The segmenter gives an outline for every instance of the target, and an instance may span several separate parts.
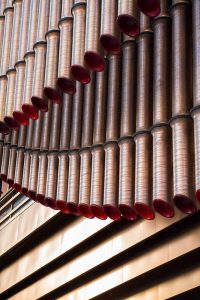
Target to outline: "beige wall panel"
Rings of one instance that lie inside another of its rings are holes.
[[[136,294],[137,295],[131,295],[133,296],[123,298],[123,300],[160,300],[159,297],[158,287],[153,287],[149,288],[149,289]]]
[[[17,241],[19,223],[19,217],[18,217],[14,219],[7,225],[7,226],[0,230],[0,255],[1,255],[16,244],[18,240]]]
[[[35,204],[35,208],[39,211],[38,212],[37,227],[39,227],[49,220],[57,214],[58,214],[58,211],[52,209],[44,206],[42,205],[39,206]]]

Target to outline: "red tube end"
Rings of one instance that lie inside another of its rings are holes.
[[[90,209],[90,206],[86,204],[83,203],[79,205],[79,210],[82,215],[87,218],[92,219],[94,218],[94,216]]]
[[[72,65],[71,70],[72,74],[76,80],[83,84],[88,84],[91,80],[90,74],[89,73],[86,69],[79,65]]]
[[[35,120],[37,120],[39,116],[37,109],[32,105],[28,104],[24,104],[22,105],[22,109],[24,113],[24,115],[25,113],[27,117],[28,115],[28,118]]]
[[[65,93],[69,94],[70,95],[74,95],[76,93],[76,89],[75,84],[72,80],[69,79],[64,77],[60,77],[59,79],[58,77],[57,83],[58,87]]]
[[[28,191],[28,195],[32,200],[36,201],[36,192],[32,190],[30,190]]]
[[[150,17],[155,17],[159,15],[160,13],[160,4],[159,0],[138,0],[138,6],[141,11],[146,15]]]
[[[98,54],[92,51],[87,51],[84,56],[85,61],[90,68],[95,72],[101,72],[103,71],[105,66],[104,61],[104,59]]]
[[[45,200],[46,205],[51,208],[55,210],[59,210],[56,204],[56,203],[55,199],[49,198],[51,197],[46,197]]]
[[[12,130],[18,130],[19,128],[19,124],[14,118],[6,116],[4,119],[5,122],[8,127]]]
[[[93,215],[97,218],[101,220],[106,220],[107,218],[107,216],[103,208],[103,207],[93,204],[90,206],[90,209]]]
[[[15,111],[14,110],[13,115],[14,119],[21,125],[27,126],[29,125],[29,121],[27,117],[23,112]]]
[[[32,96],[31,101],[34,107],[39,110],[43,112],[47,112],[48,110],[48,102],[45,100],[41,98],[34,96]]]
[[[177,208],[181,211],[186,214],[191,214],[196,212],[197,210],[197,209],[194,203],[191,199],[186,196],[182,195],[176,195],[174,198],[174,202]]]
[[[21,193],[26,196],[28,197],[28,188],[22,187],[21,189]]]
[[[4,134],[5,135],[9,134],[10,131],[8,126],[3,122],[0,121],[0,133]]]
[[[119,221],[121,218],[121,214],[118,208],[115,207],[111,205],[107,204],[103,206],[105,212],[107,216],[111,219],[115,221]]]
[[[167,202],[161,199],[155,199],[153,202],[154,209],[161,215],[164,217],[168,218],[172,218],[174,215],[175,214],[174,211],[173,207]]]
[[[76,204],[72,202],[67,202],[67,208],[71,214],[72,214],[76,216],[80,216],[80,212],[77,204]]]
[[[43,194],[37,194],[36,197],[37,202],[38,202],[43,205],[47,207],[46,203],[45,202],[45,195]]]
[[[134,210],[134,209],[129,206],[125,204],[120,204],[119,207],[119,209],[121,213],[123,216],[124,217],[128,220],[133,221],[137,219],[137,216]]]
[[[154,213],[150,208],[150,207],[145,204],[141,202],[136,202],[135,205],[135,209],[137,214],[143,218],[149,220],[151,220],[155,218],[155,214]]]
[[[70,212],[67,208],[67,202],[62,200],[58,200],[57,199],[56,204],[60,211],[64,213],[69,214]]]
[[[11,179],[7,179],[7,182],[10,188],[13,187],[14,182],[15,181]]]
[[[0,174],[1,180],[5,182],[7,182],[7,175],[5,174]]]
[[[117,38],[111,35],[107,34],[103,34],[102,36],[101,34],[100,41],[102,46],[108,53],[116,55],[120,53],[121,51],[121,47],[119,42]]]
[[[17,192],[21,193],[21,185],[16,183],[14,183],[13,187]]]
[[[139,22],[133,16],[126,14],[122,14],[118,16],[117,21],[120,28],[123,33],[129,36],[134,37],[138,35],[139,35],[140,31]]]
[[[196,197],[199,202],[200,202],[200,189],[196,191]]]
[[[56,89],[54,89],[50,87],[45,87],[44,89],[44,93],[48,99],[54,103],[59,104],[61,103],[61,98],[59,94]]]

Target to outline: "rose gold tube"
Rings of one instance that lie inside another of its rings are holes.
[[[4,28],[5,20],[5,16],[4,16],[0,14],[0,61],[1,63],[2,49],[3,42]]]
[[[84,94],[83,113],[82,132],[82,147],[88,147],[92,145],[93,131],[93,125],[94,105],[94,98],[95,78],[93,73],[91,76],[91,81],[86,87],[85,85]]]
[[[190,41],[191,37],[191,25],[191,6],[185,3],[177,3],[177,0],[172,3],[174,4],[171,10],[172,20],[172,97],[173,101],[172,106],[172,110],[173,116],[178,115],[184,114],[188,113],[192,106],[191,80],[192,76],[191,71],[192,62],[191,64],[190,49],[191,45]]]
[[[34,122],[33,120],[30,120],[29,125],[27,128],[26,136],[26,140],[25,147],[27,149],[31,149],[32,147],[33,134]]]
[[[53,30],[58,29],[58,23],[60,19],[61,15],[61,0],[50,0],[50,8],[49,17],[48,30]]]
[[[152,145],[152,139],[150,134],[148,132],[142,133],[136,135],[134,139],[136,144],[135,161],[135,209],[138,215],[145,219],[154,219],[155,216],[153,211],[152,202]]]
[[[194,120],[194,140],[195,152],[194,150],[195,156],[195,177],[196,193],[196,197],[199,202],[200,202],[200,133],[199,135],[200,129],[200,110],[198,106],[192,113],[192,116]]]
[[[100,49],[99,39],[100,33],[101,5],[101,1],[99,0],[96,1],[90,0],[87,1],[86,20],[86,31],[85,48],[85,52],[84,59],[86,63],[92,70],[96,72],[100,72],[104,70],[104,63],[103,52],[101,48]]]
[[[51,119],[52,117],[51,126],[51,132],[50,137],[49,150],[52,151],[59,150],[60,140],[60,135],[61,117],[61,106],[57,104],[53,103],[52,106],[52,114]]]
[[[194,101],[193,105],[194,107],[198,105],[200,105],[200,34],[199,36],[200,28],[200,2],[197,0],[193,0],[192,4],[193,12],[193,103]]]
[[[17,148],[15,147],[11,147],[10,149],[9,162],[8,167],[7,182],[10,188],[13,187],[14,181],[15,170],[16,162],[16,152]]]
[[[9,128],[8,127],[4,121],[4,117],[5,103],[6,96],[7,82],[7,76],[3,76],[5,75],[1,76],[0,77],[0,108],[1,106],[0,113],[0,133],[6,135],[10,132]]]
[[[40,149],[40,145],[42,132],[43,118],[43,113],[39,112],[39,117],[34,123],[33,138],[32,143],[32,147],[33,151],[35,149]]]
[[[37,190],[37,194],[36,198],[38,202],[46,206],[45,201],[46,182],[47,178],[47,169],[48,163],[47,156],[47,152],[40,152],[39,155],[39,164],[38,175]]]
[[[26,126],[21,125],[19,129],[18,144],[18,148],[21,147],[25,147],[26,142],[26,138],[27,128]]]
[[[32,151],[30,155],[31,159],[30,164],[30,173],[29,178],[28,191],[28,195],[32,200],[36,201],[37,184],[38,174],[39,155],[39,151]]]
[[[22,61],[24,60],[24,56],[26,52],[27,48],[28,32],[29,18],[31,17],[30,13],[31,4],[31,0],[23,0],[22,5],[21,25],[20,28],[20,39],[18,55],[18,61]],[[38,0],[34,0],[36,1]]]
[[[19,132],[17,131],[12,131],[11,136],[11,145],[13,146],[17,146],[18,144],[18,140]]]
[[[184,213],[188,214],[192,213],[196,211],[196,207],[194,199],[195,184],[194,181],[194,146],[193,125],[193,121],[189,118],[183,117],[176,118],[171,122],[173,137],[173,156],[174,188],[174,202],[178,209],[180,209]]]
[[[91,149],[92,156],[92,165],[91,182],[90,203],[90,208],[93,215],[99,219],[104,220],[108,217],[107,216],[103,208],[104,187],[104,150],[102,146],[96,146]]]
[[[31,0],[30,7],[30,15],[28,29],[28,38],[26,52],[32,52],[33,50],[34,45],[36,41],[37,27],[38,22],[38,18],[39,6],[40,0]]]
[[[93,138],[93,144],[101,144],[105,142],[106,130],[106,107],[107,87],[107,63],[106,61],[104,71],[96,74],[95,93],[94,115]]]
[[[155,16],[159,15],[160,11],[160,0],[137,0],[138,5],[140,10],[146,15],[150,17],[157,17]]]
[[[45,35],[48,30],[49,17],[50,9],[50,0],[39,0],[39,9],[38,22],[37,33],[36,42],[46,42]]]
[[[87,84],[89,83],[91,79],[89,70],[85,63],[84,58],[85,44],[85,40],[86,18],[86,3],[81,1],[77,1],[74,5],[72,9],[72,14],[74,19],[73,26],[73,34],[72,55],[72,61],[71,72],[75,79],[83,84]]]
[[[49,149],[50,134],[51,126],[51,121],[52,107],[52,103],[49,103],[48,110],[48,112],[43,115],[42,136],[41,134],[41,138],[40,149],[41,150],[45,151]]]
[[[4,136],[4,144],[10,144],[11,142],[12,133],[11,131],[8,135]]]
[[[73,98],[72,109],[72,116],[71,135],[70,148],[73,149],[75,149],[80,148],[81,144],[81,136],[82,120],[83,100],[83,87],[80,83],[76,83],[76,86],[77,92],[74,96]]]
[[[24,157],[23,173],[22,182],[21,193],[27,196],[28,196],[28,187],[29,183],[30,167],[31,158],[30,155],[31,151],[29,150],[27,150],[26,152],[25,150]]]
[[[107,107],[107,111],[106,132],[106,141],[111,141],[115,140],[119,138],[120,124],[119,120],[120,102],[119,92],[120,82],[120,58],[121,57],[113,55],[109,57],[109,66],[108,79],[109,85],[108,83]]]
[[[170,218],[174,216],[174,211],[172,201],[173,200],[172,193],[173,174],[172,155],[172,140],[171,131],[168,125],[159,127],[155,127],[152,131],[153,137],[153,205],[156,211],[160,214],[165,217]]]
[[[68,154],[63,152],[58,155],[59,162],[58,169],[57,194],[56,195],[56,204],[59,209],[64,213],[69,213],[69,211],[67,208],[67,196],[68,178]]]
[[[90,208],[90,201],[91,181],[91,168],[92,158],[91,153],[89,148],[86,148],[81,151],[80,152],[80,159],[81,157],[80,164],[80,175],[79,194],[79,209],[82,215],[90,219],[94,218],[94,216],[91,211]]]
[[[0,15],[2,16],[6,7],[7,0],[1,0],[0,5]]]
[[[127,219],[132,221],[136,219],[136,214],[134,208],[134,142],[132,138],[128,138],[126,139],[122,139],[119,143],[120,152],[119,167],[119,209],[122,215]]]
[[[75,215],[80,215],[80,212],[78,208],[79,194],[79,188],[80,168],[80,157],[78,151],[71,151],[68,153],[69,159],[69,168],[68,181],[67,204],[67,208],[69,211],[71,213]]]
[[[57,153],[51,153],[49,154],[48,155],[48,159],[47,178],[46,184],[45,201],[46,205],[52,208],[53,209],[58,209],[57,205],[56,204],[56,196],[57,178],[58,164],[58,160]]]
[[[105,145],[104,150],[105,148],[105,163],[104,184],[104,199],[103,203],[104,203],[103,207],[105,212],[108,217],[114,220],[120,220],[121,218],[121,214],[118,207],[118,190],[119,184],[118,186],[119,176],[119,151],[117,143],[110,143]]]
[[[1,170],[0,176],[2,181],[7,182],[8,167],[9,161],[10,150],[10,146],[9,144],[5,144],[3,147],[3,153],[2,157]]]
[[[140,33],[147,32],[151,32],[152,34],[152,25],[151,27],[152,23],[151,25],[152,18],[148,17],[142,13],[140,11]]]
[[[137,60],[136,53],[137,49],[136,48],[136,40],[126,39],[122,46],[123,50],[122,65],[122,71],[121,94],[121,118],[120,135],[121,137],[126,136],[130,136],[134,133],[135,129],[135,117],[136,95],[136,77],[137,73],[136,68],[136,58]]]
[[[140,31],[139,23],[138,18],[139,20],[139,16],[137,4],[137,0],[118,0],[118,14],[117,21],[119,26],[123,33],[133,37],[138,35]]]
[[[23,148],[19,148],[18,150],[17,148],[17,154],[16,163],[15,172],[14,183],[13,187],[16,191],[20,193],[21,192],[22,180],[23,173],[24,157],[24,150]]]
[[[72,110],[72,98],[70,95],[64,94],[63,93],[62,108],[61,126],[60,139],[60,150],[68,150],[70,145],[71,128]]]
[[[121,50],[120,43],[120,35],[118,27],[116,22],[117,16],[117,1],[115,0],[102,0],[101,13],[101,24],[100,37],[100,41],[102,46],[105,50],[106,51],[111,54],[119,54]]]

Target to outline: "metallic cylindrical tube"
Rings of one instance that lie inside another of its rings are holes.
[[[89,70],[84,60],[85,42],[86,19],[86,3],[81,1],[78,1],[78,3],[75,3],[72,9],[72,14],[74,19],[73,26],[73,34],[72,55],[72,61],[71,72],[75,79],[83,84],[87,84],[89,83],[91,79]]]
[[[29,19],[31,16],[31,10],[30,12],[31,4],[31,0],[23,0],[22,3],[22,7],[21,22],[20,31],[20,35],[19,40],[20,38],[19,46],[18,57],[18,61],[22,61],[24,60],[24,56],[26,52],[27,48],[28,32]],[[36,0],[35,0],[36,2],[38,1]]]
[[[26,138],[27,128],[26,126],[21,125],[19,129],[18,144],[18,148],[21,147],[25,147],[26,142]]]
[[[43,90],[44,84],[45,72],[46,52],[47,46],[46,42],[41,41],[35,44],[34,48],[35,52],[35,58],[34,69],[33,78],[32,91],[32,95],[31,99],[32,105],[30,103],[28,107],[28,111],[31,110],[35,114],[37,113],[37,109],[45,113],[48,109],[48,105],[46,97],[44,97]],[[26,109],[27,105],[23,107],[23,112],[28,113]]]
[[[85,48],[85,52],[84,59],[86,63],[92,70],[96,72],[100,72],[104,70],[104,63],[103,52],[101,48],[100,47],[99,38],[100,34],[101,12],[101,1],[99,0],[96,1],[90,0],[87,1],[86,18],[86,29]]]
[[[52,117],[51,126],[51,132],[50,137],[49,150],[52,151],[59,150],[60,140],[60,135],[61,117],[61,106],[55,103],[53,103],[52,106],[52,114],[51,119]]]
[[[117,9],[118,9],[116,0],[102,0],[101,3],[102,3],[101,10],[101,24],[100,37],[100,41],[102,46],[105,50],[106,51],[111,54],[119,54],[121,50],[120,43],[120,34],[119,29],[117,25],[116,18],[117,20]]]
[[[61,15],[61,0],[50,0],[50,9],[49,16],[48,31],[58,29],[58,23],[60,19]]]
[[[51,121],[52,107],[52,103],[49,103],[48,110],[48,112],[43,115],[42,136],[41,134],[41,138],[40,149],[41,150],[45,151],[49,149],[50,134],[51,126]]]
[[[120,58],[121,57],[112,55],[109,58],[108,84],[107,105],[107,111],[106,132],[106,141],[111,141],[115,140],[119,138],[120,124],[119,120],[120,104]]]
[[[32,147],[33,131],[34,125],[34,121],[32,120],[30,120],[29,125],[27,128],[26,134],[25,149],[31,149]]]
[[[94,115],[93,138],[93,144],[101,144],[105,142],[106,132],[106,107],[107,87],[107,64],[106,62],[104,71],[96,74],[95,93]]]
[[[0,73],[1,75],[5,75],[9,67],[10,54],[11,44],[12,31],[13,17],[14,10],[13,7],[8,5],[8,2],[4,11],[5,19],[4,32],[2,49],[1,62],[0,69]]]
[[[71,128],[72,110],[72,98],[70,95],[64,94],[63,93],[62,106],[61,127],[60,138],[60,150],[68,150],[70,146]]]
[[[13,146],[17,146],[18,144],[18,138],[19,132],[17,131],[12,131],[11,136],[11,145]]]
[[[128,35],[133,37],[138,35],[140,31],[139,20],[138,22],[139,16],[138,7],[136,2],[138,1],[136,0],[118,0],[118,14],[117,21],[120,28],[124,34]]]
[[[61,19],[65,18],[70,17],[72,16],[71,11],[74,1],[75,0],[62,0],[62,4],[61,15]]]
[[[71,151],[68,153],[69,159],[69,168],[68,179],[67,198],[67,208],[69,211],[71,213],[75,215],[80,215],[80,212],[78,208],[79,194],[79,188],[80,168],[80,156],[78,152],[79,151]]]
[[[118,185],[119,177],[119,151],[117,143],[109,143],[104,146],[105,152],[105,162],[104,183],[104,199],[103,204],[104,210],[107,216],[112,219],[115,220],[120,220],[121,218],[121,214],[118,207],[118,191],[119,183]]]
[[[95,217],[99,218],[97,219],[105,220],[107,217],[103,208],[104,187],[104,150],[102,146],[96,146],[91,149],[92,156],[92,165],[91,182],[90,203],[90,207],[91,211]]]
[[[119,167],[119,209],[121,213],[126,219],[131,220],[131,221],[136,219],[136,214],[134,208],[134,142],[132,138],[126,138],[128,139],[124,139],[120,140],[119,145],[120,150]]]
[[[12,115],[14,107],[15,92],[16,76],[16,69],[9,69],[7,73],[8,80],[7,85],[6,101],[5,106],[5,110],[4,121],[9,128],[13,130],[18,130],[19,128],[19,123],[14,119]]]
[[[140,10],[146,15],[150,17],[157,17],[155,16],[159,15],[160,11],[160,0],[137,0],[137,4],[138,4]]]
[[[93,131],[93,125],[94,105],[94,98],[95,78],[93,73],[91,76],[91,81],[84,89],[84,95],[83,112],[82,131],[82,147],[88,147],[92,145]]]
[[[7,84],[7,76],[3,75],[4,76],[0,76],[0,108],[1,106],[0,113],[0,133],[6,135],[10,132],[9,128],[4,121],[4,117],[5,103],[6,96]]]
[[[10,148],[9,162],[8,167],[7,182],[9,186],[9,187],[13,187],[14,181],[15,172],[16,162],[16,153],[17,147],[15,146]]]
[[[8,166],[9,162],[10,148],[10,144],[5,144],[3,147],[3,153],[2,158],[1,169],[0,176],[2,181],[7,182]]]
[[[174,211],[172,202],[173,198],[172,193],[173,174],[172,155],[172,140],[171,131],[168,125],[162,126],[154,127],[152,131],[153,139],[153,204],[156,211],[165,217],[170,218],[174,216]]]
[[[135,209],[138,215],[139,215],[143,218],[148,219],[154,219],[155,216],[153,211],[152,202],[152,138],[149,132],[137,134],[134,139],[136,144],[135,155]]]
[[[191,71],[192,63],[190,54],[191,42],[191,6],[185,3],[175,3],[178,1],[174,1],[174,5],[171,10],[172,20],[172,100],[172,112],[173,116],[184,114],[188,113],[192,106],[192,93],[191,88],[192,86],[191,81],[192,75]]]
[[[194,120],[194,140],[195,152],[194,150],[195,156],[195,179],[196,193],[196,197],[199,202],[200,202],[200,109],[198,109],[200,108],[196,109],[192,112],[192,116]]]
[[[30,173],[29,178],[28,191],[28,195],[32,200],[36,201],[37,184],[38,174],[39,156],[39,151],[32,151],[30,154],[31,159],[30,164]]]
[[[76,87],[77,91],[75,95],[73,96],[72,111],[72,116],[71,135],[70,148],[73,149],[75,149],[80,148],[81,144],[81,137],[82,121],[83,101],[83,87],[80,83],[76,83]]]
[[[193,123],[192,119],[184,117],[176,118],[171,122],[173,138],[173,158],[174,192],[174,202],[178,209],[187,214],[192,213],[196,211],[196,207],[194,199],[195,184],[194,175],[195,177],[194,156],[194,144]]]
[[[46,184],[45,201],[46,205],[52,208],[53,209],[58,209],[57,205],[56,204],[56,192],[57,182],[58,164],[58,158],[57,153],[49,153],[47,157],[48,157],[48,161],[47,176]]]
[[[14,184],[13,187],[16,191],[20,193],[21,191],[22,181],[23,173],[24,157],[24,149],[22,148],[21,148],[17,149],[16,165],[15,170]]]
[[[2,16],[6,7],[7,0],[1,0],[0,3],[0,15]]]
[[[0,61],[1,63],[2,50],[3,40],[4,30],[5,20],[5,16],[0,14]]]
[[[32,144],[32,149],[40,149],[40,145],[42,132],[43,119],[43,115],[40,111],[39,116],[39,118],[34,123],[33,137]]]
[[[140,33],[149,32],[153,33],[152,32],[152,26],[151,22],[153,20],[149,17],[148,17],[142,13],[140,11]]]
[[[136,77],[137,73],[136,68],[136,59],[137,61],[136,54],[136,41],[134,40],[128,39],[123,43],[122,72],[121,95],[121,118],[120,135],[121,137],[126,136],[130,136],[134,133],[135,129],[135,117],[136,95]]]
[[[28,196],[29,179],[30,171],[30,165],[31,159],[30,155],[31,151],[29,150],[28,150],[24,152],[24,158],[23,173],[22,182],[21,193],[27,196]]]
[[[47,31],[48,31],[49,16],[50,8],[50,0],[39,0],[39,9],[38,22],[37,33],[36,42],[46,42],[45,36]]]
[[[47,176],[47,167],[48,165],[47,152],[40,152],[39,155],[39,162],[38,175],[37,190],[37,194],[36,198],[38,202],[46,206],[45,201],[46,184]]]
[[[91,169],[92,157],[91,152],[89,148],[86,148],[81,151],[80,152],[80,175],[79,194],[79,209],[82,215],[90,219],[94,218],[94,216],[91,211],[90,208],[90,202],[91,182]]]
[[[26,52],[31,52],[33,51],[33,47],[36,41],[37,28],[38,20],[39,4],[40,0],[31,0],[30,7],[30,15],[28,29],[28,34],[27,45]]]
[[[68,178],[68,154],[63,152],[58,155],[59,164],[58,165],[58,177],[57,186],[56,203],[57,207],[64,213],[69,213],[69,211],[67,208],[67,196]]]
[[[196,106],[196,105],[200,105],[200,33],[200,1],[196,0],[192,0],[192,5],[193,19],[192,17],[193,23],[193,71],[193,105]]]
[[[11,131],[8,135],[4,136],[4,144],[11,144],[11,141],[12,133]]]

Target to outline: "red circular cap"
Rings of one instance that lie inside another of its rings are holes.
[[[122,14],[118,16],[117,21],[119,25],[119,26],[123,33],[129,36],[134,37],[138,35],[139,35],[140,31],[139,22],[133,16],[126,14]]]
[[[36,197],[37,202],[38,202],[43,205],[47,207],[47,204],[45,202],[45,195],[43,194],[37,194]]]
[[[102,46],[108,53],[116,55],[120,53],[121,52],[121,48],[120,43],[117,38],[109,34],[103,34],[102,36],[101,34],[100,41]]]
[[[2,173],[0,175],[2,181],[7,182],[7,175]]]
[[[137,219],[137,216],[134,209],[129,206],[125,204],[120,204],[119,207],[119,209],[121,213],[123,216],[124,217],[128,220],[133,221]]]
[[[138,5],[140,10],[146,15],[150,17],[155,17],[159,15],[160,13],[160,1],[158,0],[138,0]]]
[[[93,204],[90,206],[90,209],[93,215],[97,218],[101,220],[106,220],[107,218],[107,216],[103,208],[103,207]]]
[[[46,197],[45,200],[46,205],[51,208],[55,210],[58,210],[58,207],[57,207],[55,199],[49,198],[51,197]]]
[[[80,216],[80,212],[77,204],[72,202],[67,202],[67,208],[71,214],[72,214],[76,216]]]
[[[35,120],[37,120],[39,116],[37,109],[32,105],[30,104],[23,104],[22,107],[22,109],[25,115],[29,118]]]
[[[174,210],[173,208],[168,202],[161,199],[155,199],[153,202],[154,209],[161,215],[167,218],[171,218],[173,217],[175,213],[174,214]]]
[[[184,213],[187,214],[195,213],[197,210],[195,203],[188,197],[183,195],[176,195],[174,198],[174,202],[177,208]]]
[[[148,206],[144,203],[140,202],[136,202],[135,205],[135,210],[138,215],[145,219],[150,220],[154,219],[155,218],[155,214],[154,213],[150,208],[149,206]]]
[[[16,183],[14,183],[13,187],[17,192],[21,193],[21,185]]]
[[[118,208],[115,207],[111,205],[107,204],[103,206],[105,212],[107,216],[111,219],[115,221],[119,221],[121,218],[121,214]]]
[[[7,182],[10,188],[13,187],[14,182],[15,181],[11,179],[7,179]]]
[[[59,94],[56,89],[54,89],[50,87],[45,87],[44,89],[44,93],[48,99],[55,103],[60,104],[61,102],[61,98]]]
[[[76,88],[75,83],[71,80],[67,78],[63,77],[59,77],[61,78],[58,78],[57,83],[58,87],[65,93],[69,94],[70,95],[74,95],[76,92]]]
[[[30,190],[28,191],[28,195],[32,200],[36,201],[36,192],[32,190]]]
[[[41,98],[34,96],[32,96],[31,101],[34,107],[39,110],[43,112],[47,112],[48,110],[48,102],[45,100]]]
[[[199,202],[200,202],[200,190],[199,188],[196,192],[196,197]]]
[[[83,203],[79,205],[79,210],[82,215],[87,218],[92,219],[94,218],[94,216],[90,209],[90,206],[86,204],[83,204]]]
[[[21,188],[21,193],[25,195],[26,196],[28,196],[28,188],[24,187]]]
[[[99,72],[103,71],[105,66],[104,61],[104,60],[99,54],[92,51],[87,51],[84,56],[85,61],[90,68],[95,72]]]
[[[56,204],[60,211],[67,214],[68,213],[69,215],[70,212],[67,208],[67,202],[62,200],[56,200]]]
[[[14,118],[6,116],[5,118],[4,116],[4,120],[6,124],[10,129],[14,130],[18,130],[19,128],[19,124]]]
[[[90,74],[89,73],[86,69],[79,65],[72,65],[71,70],[72,74],[76,80],[83,84],[88,84],[91,80]]]
[[[4,134],[5,135],[9,134],[10,131],[9,128],[4,122],[0,121],[0,133]]]
[[[27,117],[23,112],[15,111],[14,110],[13,115],[14,119],[21,125],[27,126],[29,125],[29,121]]]

